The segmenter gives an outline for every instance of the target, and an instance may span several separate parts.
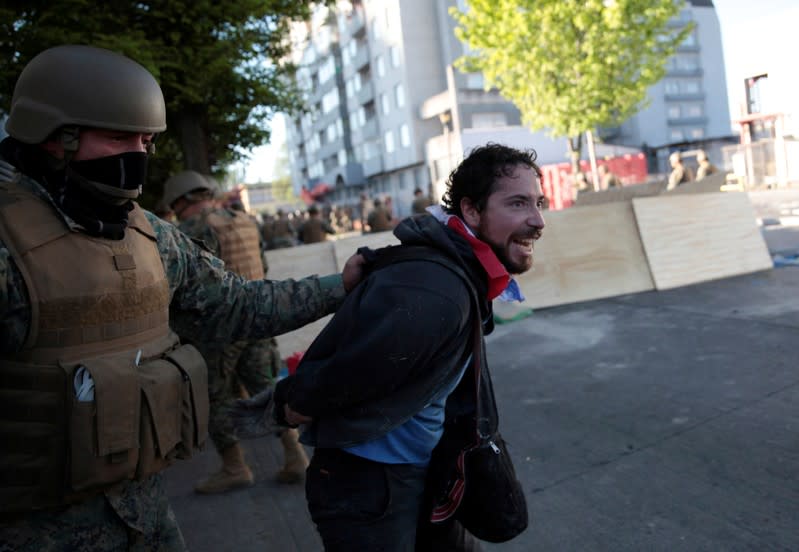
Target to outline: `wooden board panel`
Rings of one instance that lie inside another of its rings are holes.
[[[331,314],[301,328],[276,337],[281,357],[285,358],[298,351],[305,351],[324,327],[333,315]]]
[[[545,213],[546,225],[542,238],[535,245],[534,267],[530,272],[516,277],[527,299],[525,304],[534,308],[546,307],[650,290],[654,288],[634,218],[631,203],[628,201]]]
[[[683,194],[667,195],[654,198],[638,198],[633,200],[633,207],[652,274],[657,289],[667,289],[772,268],[772,262],[765,243],[757,226],[753,209],[745,193],[727,193]]]
[[[334,242],[328,241],[317,243],[287,248],[267,250],[267,259],[269,266],[268,278],[272,280],[281,280],[290,278],[298,279],[315,274],[321,276],[332,274],[339,272],[336,263],[334,252]]]
[[[348,258],[356,252],[358,248],[366,246],[375,249],[384,246],[398,244],[399,240],[395,237],[391,231],[366,234],[335,241],[335,255],[336,261],[339,271],[342,270],[344,265]]]

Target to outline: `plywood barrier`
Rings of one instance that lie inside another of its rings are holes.
[[[524,305],[539,308],[589,300],[654,289],[634,217],[631,203],[629,201],[546,213],[546,226],[542,239],[536,243],[533,270],[521,275],[517,279],[527,299]]]
[[[672,194],[653,198],[636,198],[632,202],[650,269],[657,289],[661,290],[772,268],[772,262],[765,243],[756,223],[753,209],[746,194],[734,193]]]
[[[352,255],[361,247],[368,247],[374,249],[389,245],[400,243],[391,231],[387,231],[370,234],[366,234],[350,238],[335,241],[335,258],[340,271],[342,270],[345,262]]]
[[[516,277],[526,297],[525,307],[542,308],[657,289],[667,289],[772,268],[771,258],[756,224],[754,211],[745,193],[694,193],[704,188],[698,186],[689,190],[546,213],[547,226],[542,239],[536,244],[534,269]],[[268,251],[271,279],[301,278],[311,274],[323,275],[339,272],[348,258],[361,246],[376,247],[399,243],[390,231],[293,248]],[[328,321],[329,317],[277,338],[283,356],[306,349]],[[714,188],[717,183],[709,178],[705,185]]]
[[[664,192],[667,185],[667,181],[663,180],[608,189],[597,191],[585,191],[579,193],[576,202],[576,206],[580,207],[590,205],[595,205],[611,203],[615,202],[628,201],[635,197],[645,197],[658,195]]]
[[[666,191],[665,194],[669,195],[692,194],[719,192],[721,188],[726,182],[727,172],[718,172],[701,179],[703,180],[689,182],[682,185],[678,186],[672,190]]]
[[[340,272],[348,258],[361,246],[367,246],[373,248],[398,243],[392,232],[381,232],[381,233],[361,235],[343,239],[268,251],[267,258],[269,265],[268,277],[276,281],[289,278],[298,279],[314,274],[322,276]],[[302,328],[276,337],[282,357],[288,356],[294,352],[306,350],[331,317],[332,314]]]

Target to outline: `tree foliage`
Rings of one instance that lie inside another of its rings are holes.
[[[301,106],[301,98],[293,82],[293,66],[286,62],[289,46],[289,21],[308,18],[313,1],[308,0],[114,0],[103,4],[87,0],[6,0],[0,8],[0,85],[0,113],[7,113],[16,78],[29,60],[44,49],[61,44],[88,44],[117,51],[134,59],[149,69],[161,84],[167,105],[168,129],[157,141],[158,152],[151,166],[149,192],[160,193],[160,185],[169,174],[187,167],[204,173],[221,172],[228,164],[246,157],[248,150],[268,142],[270,135],[267,124],[276,111],[293,111]]]
[[[468,72],[482,71],[488,85],[495,87],[520,110],[524,122],[534,130],[548,128],[553,135],[571,137],[570,146],[579,152],[580,136],[599,127],[616,126],[644,107],[648,88],[665,76],[665,63],[692,29],[670,23],[684,4],[678,0],[469,0],[467,12],[451,8],[450,13],[457,20],[456,36],[468,46],[466,55],[458,60],[458,67]]]

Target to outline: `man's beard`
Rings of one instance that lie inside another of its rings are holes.
[[[499,246],[495,244],[487,242],[499,260],[510,274],[515,275],[521,274],[529,270],[532,266],[533,262],[533,256],[525,257],[524,263],[516,263],[511,260],[506,246]]]

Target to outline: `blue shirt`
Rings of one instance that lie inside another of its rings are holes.
[[[433,398],[429,404],[418,413],[402,424],[377,439],[343,449],[352,454],[378,462],[389,464],[411,464],[419,466],[426,466],[429,462],[433,450],[438,443],[443,433],[446,400],[449,395],[458,385],[471,359],[471,354],[457,376],[454,381]]]

